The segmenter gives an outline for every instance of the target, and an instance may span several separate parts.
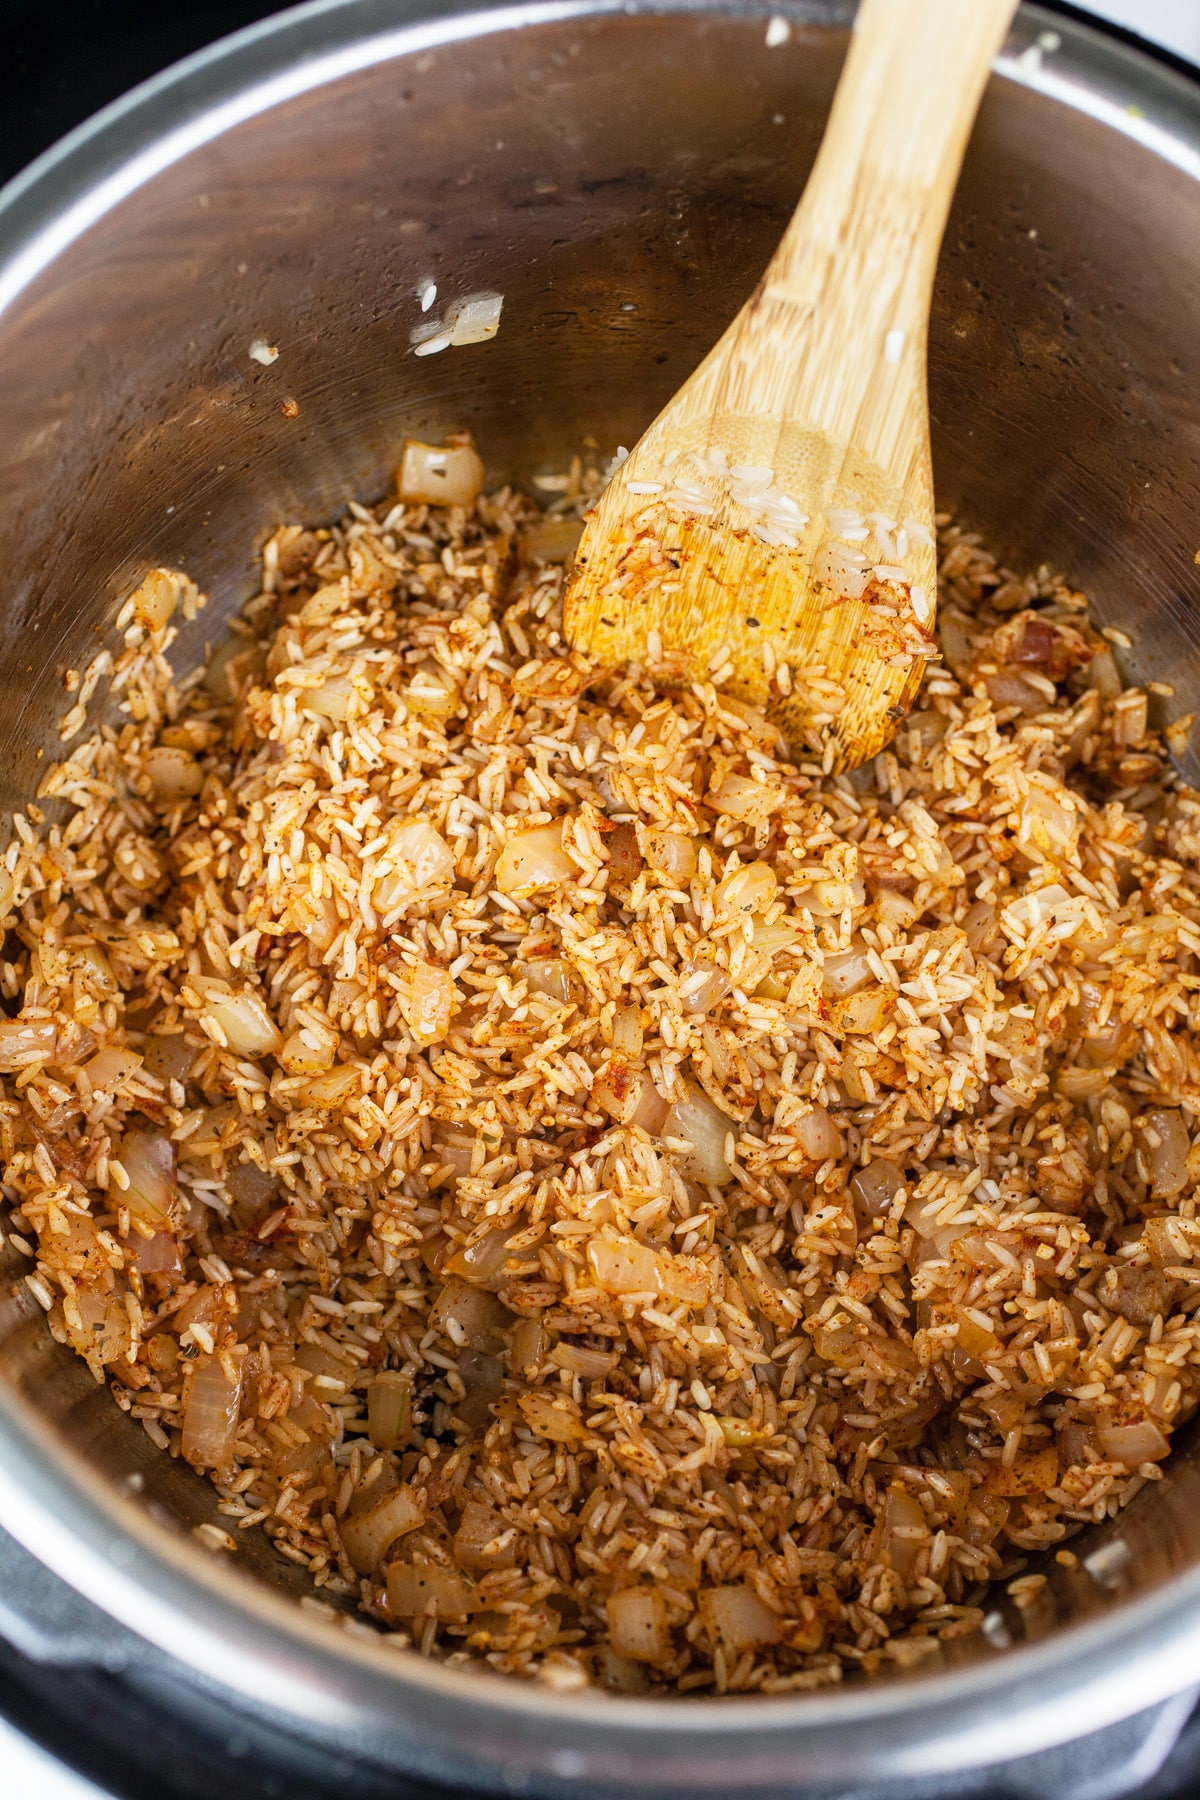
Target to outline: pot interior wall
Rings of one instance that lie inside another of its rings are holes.
[[[417,46],[278,102],[161,168],[65,247],[0,316],[0,783],[5,810],[24,802],[55,747],[63,667],[86,662],[139,572],[156,561],[185,567],[212,601],[179,657],[186,665],[250,591],[252,551],[279,520],[325,521],[351,496],[383,493],[402,437],[470,427],[498,480],[563,465],[590,435],[598,455],[633,440],[750,291],[812,162],[845,42],[836,6],[798,8],[789,43],[768,50],[761,16],[614,13],[471,28],[455,42]],[[1182,711],[1200,703],[1197,639],[1200,434],[1194,399],[1200,320],[1200,180],[1130,134],[1039,87],[999,77],[985,102],[946,239],[933,320],[931,366],[939,494],[1020,567],[1050,559],[1135,638],[1134,666],[1176,682]],[[19,1281],[0,1307],[3,1374],[108,1481],[140,1471],[150,1507],[182,1528],[211,1512],[211,1490],[155,1451],[72,1356],[51,1343],[37,1308]],[[1185,1453],[1119,1526],[1132,1557],[1111,1556],[1103,1584],[1059,1569],[1040,1612],[993,1632],[1033,1633],[1160,1580],[1198,1555],[1198,1469]],[[418,360],[409,346],[425,282],[438,283],[436,307],[483,288],[505,296],[496,340]],[[266,1546],[248,1543],[242,1557],[273,1583],[299,1580]],[[280,346],[269,367],[248,355],[256,338]],[[945,1658],[994,1653],[983,1637]]]

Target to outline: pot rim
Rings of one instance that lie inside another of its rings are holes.
[[[798,1694],[721,1699],[615,1697],[592,1690],[572,1694],[439,1663],[330,1626],[160,1526],[128,1495],[99,1484],[82,1456],[58,1437],[29,1402],[0,1384],[0,1523],[35,1556],[134,1633],[218,1684],[369,1746],[448,1760],[469,1716],[477,1751],[458,1745],[478,1777],[502,1763],[529,1768],[545,1779],[680,1780],[695,1790],[731,1779],[795,1781],[800,1757],[805,1778],[924,1774],[1012,1759],[1129,1716],[1193,1684],[1200,1664],[1200,1566],[1097,1617],[966,1667]],[[799,23],[845,27],[854,12],[849,0],[540,0],[479,10],[466,0],[390,0],[312,0],[220,41],[144,83],[73,131],[0,191],[0,315],[73,241],[162,170],[234,126],[292,97],[391,58],[529,25],[633,13],[758,17],[779,12]],[[1200,181],[1200,84],[1186,66],[1065,7],[1024,4],[997,72],[1077,108]],[[1029,52],[1050,28],[1061,42],[1041,64]]]

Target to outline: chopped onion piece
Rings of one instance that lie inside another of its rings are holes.
[[[710,803],[717,812],[753,825],[762,824],[782,803],[783,795],[777,788],[745,777],[730,774],[725,776],[715,789],[710,792]]]
[[[343,1063],[303,1081],[296,1090],[296,1098],[302,1105],[323,1108],[332,1108],[343,1105],[346,1101],[362,1091],[364,1073],[358,1066]]]
[[[442,1331],[460,1348],[489,1349],[499,1343],[511,1315],[494,1295],[457,1277],[452,1277],[443,1287],[429,1314],[430,1328]]]
[[[825,955],[823,967],[823,984],[826,994],[837,996],[847,995],[855,992],[874,977],[866,948],[853,948],[843,952]]]
[[[214,1357],[199,1364],[194,1370],[184,1411],[181,1454],[196,1468],[225,1469],[231,1464],[238,1423],[242,1385],[242,1367],[237,1363],[237,1377],[231,1381],[221,1358]]]
[[[353,1568],[361,1575],[372,1575],[377,1572],[396,1539],[424,1524],[425,1513],[408,1485],[400,1485],[384,1495],[375,1505],[355,1515],[347,1514],[338,1522],[338,1531],[347,1556]]]
[[[819,1105],[814,1105],[811,1110],[800,1118],[794,1127],[796,1140],[806,1157],[818,1163],[842,1155],[843,1143],[841,1134],[828,1109]]]
[[[155,1226],[169,1224],[176,1190],[175,1167],[176,1161],[174,1144],[165,1134],[136,1131],[126,1132],[120,1144],[120,1161],[130,1184],[122,1193],[113,1183],[112,1194],[115,1202],[126,1206],[133,1215]]]
[[[1187,1184],[1187,1160],[1190,1147],[1190,1139],[1182,1113],[1176,1109],[1152,1109],[1142,1114],[1137,1122],[1150,1178],[1151,1192],[1155,1198],[1169,1198],[1181,1192]]]
[[[464,1569],[479,1572],[512,1567],[516,1560],[516,1548],[510,1535],[508,1542],[502,1544],[497,1541],[508,1534],[504,1520],[490,1507],[477,1501],[469,1501],[464,1508],[453,1542],[455,1560]]]
[[[587,1257],[598,1285],[607,1292],[622,1294],[635,1292],[657,1294],[662,1290],[662,1269],[658,1253],[651,1247],[634,1238],[600,1233],[588,1242]]]
[[[149,571],[129,600],[134,620],[152,630],[161,630],[169,622],[178,600],[178,585],[176,579],[166,570],[156,568]]]
[[[142,1058],[133,1051],[108,1045],[83,1066],[93,1089],[112,1091],[141,1067]]]
[[[891,1566],[900,1580],[907,1583],[911,1580],[919,1555],[930,1534],[925,1514],[918,1500],[897,1482],[888,1487],[880,1520],[879,1550],[887,1556]]]
[[[407,439],[403,447],[398,479],[398,496],[403,502],[465,506],[472,504],[482,490],[485,476],[485,465],[472,447],[465,445],[438,447]]]
[[[573,560],[583,529],[583,521],[577,518],[549,517],[537,521],[520,534],[519,551],[523,561],[539,561],[552,564],[568,564]]]
[[[455,863],[453,852],[440,833],[424,820],[408,820],[392,833],[389,842],[389,858],[397,860],[404,866],[377,875],[375,889],[376,906],[385,916],[398,904],[414,892],[448,886],[453,878]],[[391,888],[384,894],[390,880],[399,896],[393,898]]]
[[[726,1156],[726,1138],[735,1131],[735,1122],[711,1101],[699,1086],[685,1082],[683,1096],[672,1103],[662,1126],[662,1136],[687,1140],[692,1149],[679,1158],[678,1168],[684,1175],[710,1185],[725,1186],[732,1180],[732,1170]]]
[[[412,1385],[411,1377],[396,1372],[384,1371],[374,1376],[367,1389],[368,1435],[372,1444],[380,1450],[393,1451],[406,1447],[411,1440],[411,1407]]]
[[[493,292],[481,292],[455,300],[446,308],[445,329],[449,332],[451,346],[463,346],[485,341],[497,334],[503,305],[503,296]]]
[[[557,1000],[561,1003],[567,1003],[571,999],[572,987],[569,968],[565,960],[554,958],[542,958],[532,962],[517,961],[514,965],[514,972],[526,981],[531,990]]]
[[[709,1631],[729,1656],[736,1659],[743,1651],[777,1643],[780,1633],[780,1619],[749,1586],[739,1583],[701,1590],[698,1602],[700,1614]]]
[[[692,1016],[707,1013],[729,993],[732,985],[726,970],[707,962],[689,960],[682,967],[679,993],[683,1012]]]
[[[125,1242],[127,1259],[138,1268],[142,1274],[160,1273],[182,1274],[184,1266],[177,1237],[172,1230],[160,1230],[145,1238],[135,1230]]]
[[[631,1068],[615,1057],[593,1086],[593,1099],[616,1123],[626,1126],[638,1126],[654,1135],[660,1130],[667,1115],[668,1105],[658,1092],[650,1076],[644,1071]]]
[[[697,841],[681,833],[645,827],[641,834],[642,851],[649,866],[678,884],[689,882],[694,874],[697,866]]]
[[[183,1081],[190,1073],[200,1052],[181,1033],[167,1035],[147,1035],[142,1046],[142,1055],[147,1071],[161,1081],[178,1080]]]
[[[560,1341],[551,1352],[550,1361],[567,1372],[587,1380],[601,1379],[611,1372],[618,1359],[615,1352],[594,1350]]]
[[[895,997],[891,989],[882,985],[872,985],[846,995],[831,1005],[829,1022],[832,1029],[851,1035],[874,1035],[883,1027],[895,1004]]]
[[[650,1587],[621,1589],[607,1598],[606,1615],[610,1643],[616,1654],[638,1663],[663,1663],[671,1656],[672,1646],[665,1600],[658,1590]]]
[[[539,1318],[523,1318],[515,1325],[509,1335],[510,1363],[515,1372],[528,1375],[539,1367],[545,1356],[546,1330]]]
[[[144,761],[144,768],[155,797],[161,801],[169,803],[198,795],[204,784],[204,771],[189,750],[159,744],[147,752]]]
[[[714,894],[714,901],[717,918],[723,923],[740,921],[767,910],[776,895],[778,882],[773,868],[767,862],[754,862],[739,868],[720,882]]]
[[[1101,1451],[1106,1460],[1122,1463],[1129,1467],[1137,1467],[1143,1463],[1160,1461],[1170,1453],[1170,1444],[1168,1438],[1154,1421],[1146,1419],[1123,1425],[1099,1426],[1097,1434]]]
[[[200,977],[191,977],[191,984],[201,995],[204,1003],[200,1022],[209,1034],[238,1056],[258,1057],[275,1052],[282,1045],[282,1037],[261,996],[249,988],[235,995],[221,981]]]
[[[470,1584],[456,1571],[422,1558],[414,1558],[413,1563],[397,1562],[388,1566],[386,1580],[388,1609],[399,1618],[416,1618],[435,1616],[439,1619],[462,1619],[478,1608],[479,1603]]]
[[[458,993],[452,978],[446,970],[423,961],[417,963],[400,995],[401,1009],[418,1044],[427,1046],[444,1041],[458,1000]]]
[[[875,1218],[887,1213],[895,1196],[905,1187],[905,1178],[902,1170],[894,1163],[885,1159],[876,1159],[854,1174],[850,1184],[860,1222],[868,1224]]]
[[[518,1404],[526,1422],[535,1434],[551,1442],[576,1446],[584,1440],[585,1432],[582,1423],[571,1404],[565,1397],[555,1400],[550,1393],[530,1392],[520,1396]]]
[[[551,824],[529,828],[510,837],[502,848],[496,865],[495,882],[500,891],[510,895],[527,894],[540,888],[560,884],[575,874],[575,866],[562,847],[563,824],[561,820]]]

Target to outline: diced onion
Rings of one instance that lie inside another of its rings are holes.
[[[178,1240],[172,1230],[155,1231],[150,1237],[144,1237],[138,1232],[132,1233],[125,1244],[127,1258],[144,1274],[156,1273],[181,1274],[184,1266]]]
[[[557,958],[544,958],[531,962],[518,961],[514,966],[514,972],[526,981],[532,991],[546,995],[565,1004],[571,999],[572,989],[570,971],[566,962]]]
[[[681,1097],[672,1103],[662,1126],[662,1136],[686,1140],[692,1149],[679,1158],[678,1167],[684,1175],[709,1185],[726,1186],[732,1179],[732,1171],[726,1156],[726,1138],[735,1130],[734,1121],[712,1102],[697,1085],[686,1083]]]
[[[709,1631],[729,1656],[736,1659],[746,1650],[777,1643],[780,1633],[780,1619],[748,1586],[739,1583],[702,1590],[698,1602],[700,1614]]]
[[[754,862],[739,868],[720,882],[714,894],[714,902],[717,918],[723,923],[745,919],[756,913],[765,912],[776,895],[778,882],[773,868],[767,862]]]
[[[455,300],[446,309],[444,329],[449,332],[451,346],[464,346],[491,339],[498,330],[503,304],[503,295],[493,292],[481,292]]]
[[[375,1375],[367,1389],[368,1435],[372,1444],[380,1450],[393,1451],[404,1448],[411,1439],[411,1406],[412,1384],[410,1376],[386,1371]]]
[[[610,882],[627,886],[634,881],[643,868],[643,857],[639,846],[636,828],[628,823],[616,826],[606,844],[606,850]]]
[[[347,1556],[353,1568],[361,1575],[372,1575],[379,1569],[392,1545],[398,1538],[423,1524],[425,1516],[409,1485],[401,1485],[386,1494],[375,1505],[360,1513],[345,1516],[338,1522],[338,1531]]]
[[[797,1143],[805,1155],[815,1162],[822,1162],[831,1157],[837,1157],[842,1154],[843,1144],[841,1134],[831,1115],[824,1106],[815,1105],[798,1120],[794,1128]]]
[[[1146,1419],[1123,1425],[1099,1426],[1097,1435],[1101,1452],[1105,1459],[1134,1467],[1143,1463],[1160,1461],[1170,1453],[1170,1444],[1168,1438],[1154,1421]]]
[[[616,1123],[626,1126],[639,1125],[652,1134],[660,1129],[668,1111],[667,1103],[658,1093],[650,1076],[644,1071],[629,1067],[624,1061],[614,1057],[593,1087],[593,1099]]]
[[[363,1090],[363,1070],[356,1065],[341,1063],[300,1083],[296,1091],[296,1098],[302,1105],[323,1108],[332,1108],[344,1105],[348,1100]]]
[[[403,502],[449,505],[471,505],[482,490],[485,477],[485,465],[470,445],[433,446],[414,440],[406,440],[403,447],[398,479],[398,496]]]
[[[710,803],[717,812],[755,825],[763,823],[782,803],[783,795],[778,789],[745,777],[730,774],[725,776],[714,790],[710,792]]]
[[[488,1506],[476,1501],[469,1501],[464,1508],[453,1542],[455,1561],[463,1568],[476,1573],[512,1567],[516,1559],[516,1549],[511,1537],[507,1543],[498,1542],[507,1532],[504,1520]]]
[[[688,960],[683,964],[679,989],[681,1006],[686,1014],[694,1016],[706,1013],[726,996],[731,988],[730,978],[724,969],[702,960]]]
[[[385,917],[414,893],[448,885],[452,880],[455,866],[453,853],[443,837],[423,819],[408,820],[391,834],[388,853],[388,864],[376,876],[374,896],[376,906]]]
[[[1003,668],[984,677],[985,685],[993,705],[999,708],[1018,707],[1022,712],[1034,713],[1045,709],[1053,703],[1034,683],[1013,670]]]
[[[697,864],[697,840],[680,833],[646,827],[641,834],[643,853],[649,866],[678,884],[689,882],[695,872]]]
[[[1061,784],[1035,773],[1029,777],[1017,814],[1017,840],[1027,854],[1047,857],[1053,860],[1073,857],[1077,848],[1080,830],[1080,820],[1071,796]]]
[[[963,919],[963,930],[970,948],[974,954],[985,954],[1000,940],[996,922],[996,907],[988,901],[976,901]]]
[[[423,961],[416,964],[400,996],[401,1009],[418,1044],[428,1046],[442,1041],[446,1037],[459,995],[453,980],[446,970]]]
[[[496,865],[495,882],[500,891],[510,895],[527,894],[537,889],[562,883],[575,874],[575,866],[562,847],[563,820],[552,824],[529,828],[509,838],[501,851]]]
[[[825,993],[836,996],[849,995],[874,978],[867,952],[864,948],[853,948],[847,951],[826,955],[823,964],[823,984]]]
[[[275,1052],[282,1045],[282,1037],[262,998],[251,989],[234,995],[221,982],[200,977],[191,977],[191,984],[202,995],[203,1005],[201,1023],[214,1039],[239,1056],[258,1057]],[[215,1025],[215,1032],[208,1028]]]
[[[887,1212],[896,1196],[905,1185],[905,1178],[902,1170],[894,1163],[885,1159],[875,1159],[853,1175],[850,1185],[858,1217],[863,1224]]]
[[[1187,1184],[1187,1160],[1190,1147],[1190,1140],[1183,1116],[1178,1109],[1153,1109],[1141,1114],[1138,1124],[1151,1184],[1151,1192],[1155,1198],[1169,1198],[1181,1192]]]
[[[1092,659],[1083,677],[1085,684],[1099,693],[1102,699],[1114,700],[1122,693],[1123,683],[1113,652],[1105,643],[1094,648]]]
[[[616,1352],[594,1350],[560,1341],[551,1352],[550,1361],[567,1372],[587,1380],[601,1379],[611,1371],[617,1360]]]
[[[321,1074],[329,1069],[336,1055],[337,1039],[326,1032],[301,1028],[288,1033],[277,1053],[277,1059],[280,1065],[289,1075],[310,1076]]]
[[[93,1088],[105,1091],[113,1091],[128,1077],[141,1067],[142,1058],[133,1051],[108,1045],[85,1064],[84,1069]]]
[[[136,1131],[126,1132],[120,1144],[120,1161],[128,1178],[128,1188],[122,1192],[113,1184],[113,1198],[119,1204],[127,1206],[132,1214],[152,1225],[169,1224],[176,1189],[175,1174],[175,1146],[165,1134]]]
[[[550,1442],[568,1445],[576,1445],[583,1441],[585,1434],[582,1422],[566,1398],[555,1400],[550,1393],[530,1392],[520,1396],[518,1404],[526,1422],[534,1433]]]
[[[148,750],[144,760],[144,768],[155,797],[161,801],[170,803],[199,794],[204,784],[204,772],[190,751],[180,748],[160,745]]]
[[[165,627],[174,612],[178,597],[178,583],[168,571],[156,568],[149,571],[129,600],[134,620],[152,630],[159,630]]]
[[[609,1597],[606,1604],[606,1617],[610,1644],[617,1655],[639,1663],[663,1663],[671,1656],[672,1646],[665,1600],[656,1588],[637,1587],[620,1590]]]
[[[50,1021],[17,1019],[13,1020],[0,1020],[0,1070],[13,1071],[34,1063],[48,1060],[54,1055],[57,1039],[56,1026]]]
[[[882,1028],[895,1004],[895,997],[891,989],[882,985],[871,985],[849,994],[833,1003],[830,1008],[830,1024],[833,1029],[851,1035],[873,1035]]]
[[[242,1384],[242,1371],[239,1363],[236,1379],[231,1379],[221,1358],[215,1357],[195,1367],[184,1411],[182,1438],[182,1455],[196,1468],[224,1469],[231,1464],[238,1423]]]
[[[416,1618],[435,1615],[438,1619],[462,1619],[477,1608],[479,1604],[470,1584],[455,1571],[425,1559],[415,1558],[412,1563],[395,1562],[388,1567],[386,1580],[388,1609],[399,1618]]]
[[[628,1059],[635,1059],[641,1054],[643,1043],[643,1033],[640,1008],[634,1003],[622,1003],[614,1009],[612,1025],[612,1046],[615,1054]]]
[[[901,1581],[908,1582],[912,1577],[918,1556],[929,1535],[928,1522],[919,1501],[898,1483],[893,1483],[887,1490],[880,1521],[880,1549]]]
[[[513,1370],[527,1376],[540,1365],[545,1356],[546,1330],[539,1318],[523,1318],[514,1326],[509,1336],[510,1360]]]
[[[429,1317],[430,1328],[443,1331],[459,1348],[490,1349],[499,1341],[511,1315],[494,1295],[457,1277],[452,1277],[443,1287],[432,1307]]]
[[[183,1080],[189,1075],[200,1052],[181,1034],[166,1035],[147,1035],[142,1046],[142,1055],[147,1071],[162,1081]]]
[[[553,564],[568,564],[573,560],[583,529],[583,521],[577,518],[552,517],[539,520],[522,532],[519,539],[519,552],[523,561],[540,561]]]
[[[496,1278],[501,1277],[509,1260],[508,1241],[514,1234],[510,1228],[500,1228],[489,1232],[486,1236],[454,1254],[446,1261],[445,1268],[448,1274],[460,1276],[475,1285],[484,1287],[500,1285]]]
[[[455,1401],[453,1409],[456,1417],[470,1429],[487,1425],[492,1415],[494,1406],[503,1391],[504,1366],[500,1357],[475,1349],[465,1349],[458,1355],[457,1368],[465,1390],[463,1398]]]
[[[304,708],[334,723],[340,723],[346,720],[352,712],[361,710],[360,698],[353,682],[346,674],[331,677],[319,685],[302,691],[301,699]]]
[[[600,1233],[588,1242],[587,1257],[598,1285],[607,1292],[621,1294],[634,1292],[657,1294],[662,1290],[662,1269],[658,1253],[651,1247],[634,1238]]]

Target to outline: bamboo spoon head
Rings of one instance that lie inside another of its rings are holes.
[[[794,755],[813,754],[827,771],[851,768],[878,753],[909,708],[935,644],[932,630],[936,576],[927,440],[898,475],[801,421],[716,414],[683,421],[665,414],[617,471],[585,527],[567,590],[564,617],[567,638],[606,664],[638,663],[665,688],[707,681],[762,709],[778,725]]]

